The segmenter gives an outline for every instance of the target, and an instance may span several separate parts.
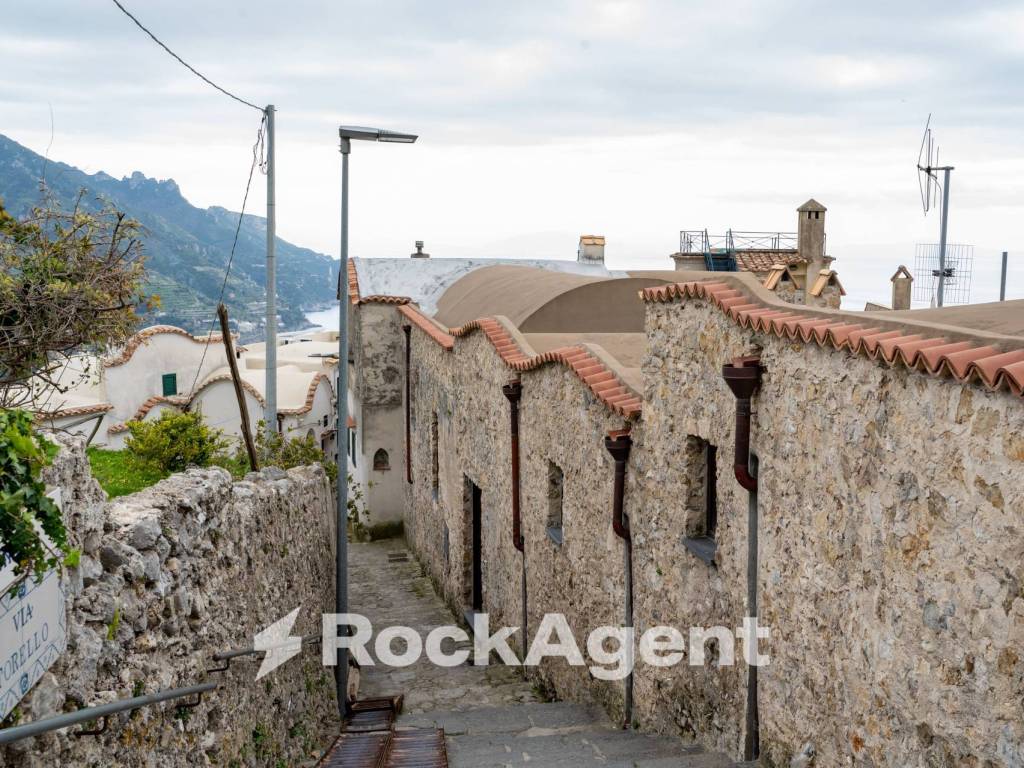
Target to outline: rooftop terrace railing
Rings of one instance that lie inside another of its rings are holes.
[[[735,231],[730,229],[723,234],[709,234],[707,230],[681,230],[679,252],[684,253],[708,253],[716,251],[757,250],[771,251],[776,250],[797,250],[797,233],[788,232]]]

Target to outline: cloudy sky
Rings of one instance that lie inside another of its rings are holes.
[[[795,208],[811,196],[828,206],[828,246],[849,293],[847,307],[861,308],[865,299],[888,301],[889,276],[901,261],[912,265],[915,243],[937,240],[938,216],[921,212],[915,166],[924,120],[931,111],[943,159],[954,165],[949,239],[976,245],[973,299],[993,299],[998,291],[998,251],[1011,250],[1011,297],[1024,297],[1024,6],[1019,2],[799,2],[792,0],[558,0],[506,2],[270,0],[122,0],[170,47],[222,86],[257,104],[274,103],[278,110],[278,232],[293,242],[337,255],[339,162],[335,127],[340,123],[369,124],[420,133],[415,146],[359,144],[352,154],[352,255],[405,256],[419,238],[435,256],[573,257],[580,232],[605,233],[612,267],[670,267],[680,228],[795,230]],[[107,0],[6,0],[0,36],[0,133],[85,170],[173,178],[196,205],[239,207],[260,114],[210,89],[164,53]],[[255,213],[265,205],[263,178],[249,200]]]

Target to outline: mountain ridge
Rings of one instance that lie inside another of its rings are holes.
[[[141,321],[174,324],[193,332],[206,332],[213,318],[239,214],[221,206],[200,208],[189,203],[174,179],[154,179],[137,170],[119,179],[101,170],[90,174],[64,162],[49,160],[0,133],[0,199],[13,216],[23,216],[41,202],[40,179],[45,176],[46,189],[61,206],[68,208],[83,190],[85,203],[95,209],[103,199],[139,222],[144,229],[142,236],[148,276],[146,290],[161,297],[160,307]],[[277,238],[276,242],[278,314],[284,330],[306,327],[304,311],[336,301],[338,262],[330,257]],[[224,302],[247,338],[262,333],[265,311],[266,218],[247,213],[243,217]]]

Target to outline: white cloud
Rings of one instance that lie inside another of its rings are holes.
[[[184,1],[172,5],[136,3],[138,16],[197,68],[248,100],[278,105],[278,231],[290,240],[334,254],[337,248],[338,160],[335,129],[340,122],[375,124],[421,133],[413,147],[360,146],[353,154],[353,254],[405,255],[418,238],[436,255],[483,255],[503,248],[571,258],[578,233],[593,229],[609,236],[608,257],[617,265],[667,266],[680,227],[793,228],[795,207],[812,195],[829,206],[829,239],[847,287],[885,291],[896,258],[911,258],[914,241],[934,238],[935,220],[921,216],[913,167],[924,117],[932,111],[944,154],[957,166],[951,222],[958,240],[1024,251],[1018,229],[1024,137],[1018,127],[1024,114],[1023,12],[989,2],[928,6],[877,0],[837,5],[787,0],[546,0],[453,2],[295,0],[285,8],[268,0]],[[89,169],[175,178],[196,204],[238,207],[258,115],[197,82],[112,7],[100,11],[77,0],[54,0],[8,13],[0,40],[0,130],[41,152],[49,142],[49,105],[53,104],[56,137],[49,156]],[[260,178],[249,204],[257,212],[264,203]]]

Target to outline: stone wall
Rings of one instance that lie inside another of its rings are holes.
[[[744,330],[714,306],[694,300],[647,306],[644,414],[633,427],[625,503],[633,535],[634,623],[638,635],[653,625],[737,628],[747,613],[748,495],[732,477],[735,400],[721,378],[721,366],[736,356],[759,352],[766,369],[753,416],[752,449],[760,460],[757,587],[760,621],[773,635],[762,647],[772,662],[759,670],[760,742],[765,765],[786,766],[798,755],[817,754],[813,765],[1024,766],[1024,448],[1024,409],[1019,397],[877,364],[848,353]],[[407,487],[406,529],[412,547],[454,608],[467,606],[470,574],[467,479],[482,489],[484,604],[494,625],[520,625],[519,555],[512,546],[507,404],[499,387],[513,376],[481,332],[461,337],[448,352],[413,327],[413,480]],[[594,625],[622,623],[623,546],[611,530],[612,463],[601,442],[608,430],[623,426],[558,364],[522,374],[521,436],[523,525],[526,542],[531,633],[545,612],[564,612],[580,640]],[[748,674],[737,643],[737,665],[720,666],[712,649],[706,666],[636,667],[634,721],[642,728],[686,735],[739,758],[743,753]],[[699,480],[686,455],[696,437],[718,447],[716,561],[710,566],[685,547],[681,539],[693,527]],[[614,715],[622,711],[622,687],[556,661],[541,666],[537,678],[562,698],[601,700]],[[549,461],[564,472],[564,543],[558,546],[546,535]],[[436,499],[433,489],[433,416],[437,413],[438,474]]]
[[[450,353],[413,328],[413,485],[407,485],[406,536],[450,606],[461,615],[470,603],[472,556],[470,482],[481,489],[483,605],[492,627],[521,626],[521,556],[513,545],[511,528],[510,407],[500,388],[514,377],[482,332],[461,339]],[[623,547],[609,527],[613,464],[603,445],[604,434],[623,425],[561,366],[550,366],[524,375],[520,410],[521,470],[521,506],[528,566],[528,620],[531,639],[545,613],[563,613],[585,652],[586,637],[595,626],[621,624],[623,612]],[[581,700],[599,699],[613,712],[622,711],[622,684],[595,681],[585,667],[573,667],[556,658],[531,671],[539,683],[563,698]],[[557,545],[547,534],[549,462],[563,470],[564,541]],[[433,420],[437,416],[438,478],[436,495],[433,488]],[[512,646],[521,649],[519,632]]]
[[[810,743],[820,764],[1024,766],[1024,519],[1024,438],[1024,409],[1019,398],[881,365],[837,351],[744,331],[712,305],[694,302],[649,305],[647,382],[638,470],[659,480],[642,489],[640,510],[668,509],[683,490],[669,461],[671,443],[687,432],[719,441],[720,561],[717,573],[703,576],[728,591],[723,613],[734,613],[744,593],[740,577],[746,507],[730,471],[734,400],[719,378],[722,363],[759,347],[767,370],[755,406],[752,448],[760,458],[758,586],[761,622],[771,628],[770,665],[759,670],[760,743],[768,765],[785,765]],[[694,568],[666,535],[654,557],[677,564],[672,599],[652,603],[684,623],[694,611],[686,606],[714,603],[715,589],[688,591]],[[673,683],[691,694],[687,705],[734,720],[742,716],[741,695],[719,699],[733,688],[690,685],[678,678],[695,675],[691,668],[680,668]],[[662,688],[661,702],[643,710],[655,725],[677,701]],[[654,580],[638,571],[638,591],[646,596]],[[714,729],[697,737],[714,745],[724,743]],[[666,524],[651,523],[652,539]],[[637,682],[641,708],[648,697]]]
[[[228,672],[208,673],[214,652],[251,646],[254,634],[301,605],[293,634],[319,633],[320,612],[333,609],[333,494],[322,468],[267,469],[235,484],[222,469],[192,470],[169,478],[147,490],[108,502],[90,473],[81,442],[65,439],[65,446],[47,475],[47,483],[62,488],[63,508],[72,541],[82,552],[79,567],[68,570],[69,649],[20,704],[21,722],[146,693],[210,681],[222,684],[194,709],[184,711],[171,702],[112,717],[104,735],[75,738],[69,729],[16,743],[0,754],[0,765],[40,768],[47,766],[292,766],[318,756],[338,728],[332,671],[321,666],[317,644],[258,682],[254,681],[261,656],[234,660]]]

